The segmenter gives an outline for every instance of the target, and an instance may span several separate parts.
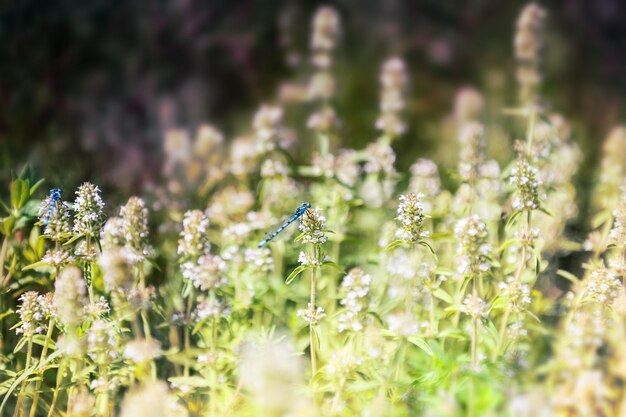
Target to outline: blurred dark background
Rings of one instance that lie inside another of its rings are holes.
[[[202,121],[212,122],[229,137],[246,130],[258,104],[272,99],[281,81],[307,77],[309,23],[316,7],[329,3],[339,10],[342,20],[342,41],[337,53],[336,71],[339,87],[337,106],[344,123],[344,146],[362,147],[377,135],[373,127],[377,108],[380,62],[393,53],[405,58],[411,71],[411,95],[408,118],[412,130],[397,145],[400,167],[407,167],[417,156],[427,154],[437,144],[438,126],[450,112],[456,90],[463,85],[473,85],[484,91],[488,99],[503,105],[515,104],[517,90],[513,76],[512,39],[517,15],[526,2],[493,0],[457,1],[346,0],[330,2],[262,0],[149,0],[139,1],[117,0],[24,0],[1,2],[0,13],[0,177],[6,184],[11,172],[29,161],[50,184],[74,186],[85,179],[123,192],[137,191],[143,182],[157,178],[160,172],[162,131],[169,127],[193,128]],[[569,0],[540,2],[549,12],[544,92],[552,106],[571,120],[586,157],[586,170],[598,159],[601,142],[611,126],[626,119],[626,3],[622,0]]]

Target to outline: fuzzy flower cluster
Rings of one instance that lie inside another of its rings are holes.
[[[456,120],[460,125],[464,125],[465,123],[477,120],[482,112],[484,107],[484,99],[480,93],[475,88],[469,87],[463,87],[456,94],[454,105],[454,116]]]
[[[262,164],[260,173],[262,178],[277,178],[286,177],[288,174],[288,169],[286,165],[282,161],[273,159],[267,159]]]
[[[226,263],[221,257],[216,255],[207,254],[199,257],[197,260],[184,262],[181,266],[183,277],[191,281],[195,287],[203,291],[211,290],[222,287],[226,282],[225,271],[226,273]]]
[[[387,326],[389,331],[397,335],[406,337],[414,335],[419,333],[420,325],[414,314],[407,312],[399,312],[391,314],[386,317]]]
[[[118,246],[105,246],[98,260],[98,264],[102,270],[105,291],[109,293],[116,291],[124,292],[131,289],[134,281],[131,269],[125,258],[123,250]]]
[[[299,228],[303,235],[303,243],[322,244],[326,242],[328,237],[326,231],[326,218],[322,215],[320,207],[316,207],[315,209],[310,209],[302,216],[302,220],[299,226]]]
[[[519,157],[515,166],[512,170],[510,180],[511,184],[515,185],[516,189],[512,204],[513,209],[517,211],[535,210],[539,208],[542,200],[540,194],[539,189],[541,181],[538,177],[538,170],[528,162],[527,158]]]
[[[43,262],[54,267],[60,268],[75,261],[75,258],[67,247],[62,247],[58,248],[54,248],[48,249],[42,259]]]
[[[156,381],[132,390],[126,396],[122,404],[120,417],[187,417],[188,413],[178,402],[176,396],[170,392],[166,383],[162,381]]]
[[[353,268],[342,281],[341,289],[345,293],[340,303],[344,308],[343,312],[337,317],[339,333],[348,330],[357,332],[362,330],[364,326],[364,319],[363,314],[367,308],[368,300],[367,298],[370,292],[371,276],[358,268]]]
[[[103,220],[103,215],[104,203],[100,195],[100,191],[99,187],[88,182],[80,186],[76,192],[76,196],[73,207],[75,212],[73,229],[75,233],[84,236],[91,237],[95,237],[99,236]]]
[[[209,225],[209,220],[203,212],[199,210],[192,210],[185,212],[183,220],[183,227],[178,244],[177,252],[179,256],[190,258],[195,258],[208,253],[210,246],[207,236]]]
[[[262,273],[266,273],[274,270],[274,264],[271,255],[271,250],[266,247],[262,248],[247,248],[244,252],[244,260],[247,266],[251,267],[255,272]]]
[[[299,309],[296,316],[302,318],[305,322],[309,323],[314,326],[318,324],[326,315],[324,308],[318,306],[313,310],[311,303],[308,303],[307,309]]]
[[[583,283],[585,295],[587,297],[594,302],[605,305],[610,305],[617,297],[622,286],[622,284],[617,273],[614,270],[601,266],[592,271],[584,281]]]
[[[517,21],[517,31],[514,38],[515,54],[518,61],[517,76],[518,81],[523,89],[530,89],[535,87],[541,80],[541,75],[539,69],[541,54],[544,42],[544,29],[546,17],[546,12],[542,7],[535,3],[531,3],[522,10]]]
[[[258,153],[265,153],[275,149],[277,136],[280,130],[283,116],[283,109],[275,106],[263,105],[257,112],[254,117],[253,124],[256,139],[257,149]]]
[[[523,311],[531,302],[530,291],[530,287],[526,284],[515,281],[514,277],[508,277],[505,282],[500,282],[499,287],[501,291],[501,295],[505,298],[512,308],[512,311],[517,312]]]
[[[210,318],[218,318],[226,316],[230,313],[230,309],[228,305],[223,301],[213,296],[206,297],[204,296],[199,296],[197,305],[194,314],[194,318],[198,321],[204,320]]]
[[[313,19],[313,24],[311,42],[311,48],[314,54],[312,60],[314,65],[319,68],[328,68],[332,63],[331,51],[335,49],[340,29],[340,21],[339,16],[336,10],[329,6],[325,6],[318,9]]]
[[[468,294],[460,307],[460,311],[474,318],[487,318],[489,309],[489,304],[482,299],[476,295],[472,294]]]
[[[485,148],[486,144],[484,138],[484,128],[482,124],[475,122],[469,122],[464,124],[460,132],[459,139],[460,146],[459,167],[459,174],[464,181],[473,182],[478,178],[481,167],[485,160]]]
[[[76,267],[70,266],[61,271],[55,282],[55,290],[53,300],[56,316],[61,324],[68,328],[73,328],[81,322],[85,305],[87,304],[86,294],[87,292],[85,283],[81,271]]]
[[[16,334],[23,334],[26,336],[31,336],[34,334],[44,333],[48,327],[50,319],[54,316],[54,306],[52,300],[52,293],[41,295],[34,291],[27,291],[18,298],[22,305],[15,311],[19,314],[20,320],[20,325],[16,329]]]
[[[44,226],[43,235],[53,241],[58,242],[62,241],[68,237],[72,230],[71,221],[71,215],[69,205],[65,202],[52,196],[48,196],[42,202],[39,208],[38,215],[40,221]]]
[[[394,163],[396,159],[396,155],[392,147],[387,144],[380,142],[369,143],[365,150],[366,156],[366,162],[363,168],[366,174],[375,174],[382,173],[390,175],[395,173]]]
[[[426,217],[423,205],[421,201],[424,196],[421,194],[408,193],[399,197],[400,202],[397,211],[397,219],[401,225],[396,234],[399,238],[410,244],[418,243],[430,236],[429,231],[425,230],[424,222]]]
[[[492,248],[488,243],[488,233],[486,224],[476,215],[471,215],[458,221],[454,228],[455,235],[459,241],[457,251],[461,258],[459,261],[458,272],[467,275],[477,276],[487,271],[490,267],[490,261],[489,254]]]
[[[99,318],[98,320],[94,321],[88,331],[87,338],[88,354],[93,361],[98,364],[106,364],[112,360],[116,359],[120,356],[119,347],[119,338],[112,323]]]
[[[143,262],[152,253],[152,249],[148,243],[148,210],[143,199],[134,196],[129,198],[128,203],[120,208],[120,212],[122,233],[125,243],[125,248],[128,253],[131,263],[135,264]]]
[[[269,340],[259,343],[249,342],[243,345],[238,367],[242,388],[253,397],[256,403],[262,406],[264,410],[272,411],[271,415],[290,415],[294,405],[294,398],[298,397],[296,386],[302,382],[304,370],[302,359],[290,340],[286,338],[278,338],[274,340]]]
[[[609,234],[609,241],[617,247],[620,248],[624,248],[626,245],[626,186],[623,192],[622,191],[621,201],[617,208],[613,211],[614,218],[614,222],[611,230]]]
[[[383,65],[380,77],[381,88],[380,109],[381,113],[376,121],[376,128],[391,138],[396,137],[406,131],[406,125],[400,117],[400,113],[406,106],[404,95],[408,84],[408,77],[406,67],[404,61],[396,56],[387,60]]]
[[[431,196],[439,194],[441,190],[441,181],[439,175],[437,164],[430,160],[420,158],[410,166],[411,177],[409,186],[409,190],[415,193],[424,193]]]

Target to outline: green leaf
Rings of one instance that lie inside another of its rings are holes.
[[[384,250],[387,251],[389,251],[393,249],[402,245],[403,245],[404,241],[402,239],[398,239],[393,241],[386,246]]]
[[[24,370],[24,371],[13,383],[6,393],[2,402],[0,405],[0,415],[3,415],[2,412],[8,400],[15,389],[27,378],[36,370],[38,366],[43,369],[47,364],[58,357],[62,353],[62,350],[57,350],[46,358],[43,362],[34,365],[28,369]]]
[[[541,206],[538,209],[538,210],[551,217],[552,217],[552,215],[548,210]]]
[[[438,288],[433,292],[433,296],[449,304],[453,304],[453,300],[452,298],[447,292],[440,288]]]
[[[172,377],[168,378],[168,381],[173,384],[180,386],[184,385],[189,386],[195,388],[207,388],[211,386],[208,380],[199,376],[189,376],[187,377]]]
[[[11,202],[12,208],[17,210],[21,209],[30,196],[28,182],[22,179],[15,179],[11,187]]]
[[[336,263],[332,261],[325,261],[320,265],[324,266],[328,266],[331,267],[335,269],[341,273],[344,274],[346,273],[344,269],[339,265]]]
[[[419,337],[414,336],[408,338],[408,341],[415,345],[425,352],[428,356],[433,357],[434,353],[432,349],[424,339]]]
[[[44,179],[41,179],[38,181],[30,187],[29,192],[30,195],[32,196],[44,181]]]
[[[504,229],[508,231],[515,223],[517,219],[523,212],[524,211],[516,211],[508,218]]]
[[[570,281],[575,284],[579,283],[579,279],[573,274],[567,271],[560,269],[558,270],[557,271],[557,275],[558,275]]]
[[[506,241],[498,248],[498,252],[502,252],[512,246],[520,242],[520,240],[516,238],[512,239],[510,239]]]
[[[437,255],[436,255],[434,250],[431,245],[424,241],[421,241],[417,243],[422,246],[427,248],[434,258],[437,259]]]
[[[289,285],[299,274],[308,269],[312,267],[311,265],[300,265],[292,271],[286,279],[285,281],[286,285]]]

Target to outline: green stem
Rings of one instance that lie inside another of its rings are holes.
[[[48,412],[47,417],[52,417],[56,407],[56,403],[58,399],[58,395],[60,390],[60,388],[64,375],[67,365],[67,360],[62,360],[58,370],[57,375],[56,382],[50,407]]]
[[[183,334],[184,339],[183,344],[184,342],[184,351],[186,355],[189,352],[190,346],[190,333],[189,329],[191,313],[192,308],[193,304],[193,288],[191,288],[187,299],[187,303],[185,316],[184,335]],[[187,360],[185,360],[184,368],[183,373],[184,376],[189,376],[189,365]]]
[[[40,357],[39,364],[43,363],[46,357],[52,335],[53,329],[53,321],[51,317],[48,324],[48,330],[45,338],[44,343]],[[34,392],[34,396],[29,415],[29,417],[34,417],[36,413],[37,406],[39,397],[39,390],[41,386],[43,378],[43,374],[44,370],[40,370],[41,374],[39,379],[37,380]]]
[[[314,320],[316,312],[315,306],[316,296],[316,278],[317,266],[312,269],[311,277],[310,294],[310,312],[309,310],[310,318],[309,325],[310,335],[310,345],[311,367],[311,379],[313,379],[317,371],[316,360],[315,335]],[[313,246],[313,258],[314,265],[318,265],[317,264],[318,258],[317,248]]]
[[[3,240],[2,246],[0,250],[0,282],[2,283],[2,287],[6,286],[4,272],[4,265],[6,254],[7,254],[9,245],[8,244],[9,238],[7,235]]]
[[[20,390],[18,394],[15,410],[12,417],[17,417],[19,410],[20,412],[23,394],[27,383],[28,378],[24,378],[21,385]],[[32,335],[28,335],[27,352],[26,361],[24,367],[24,372],[28,372],[28,367],[29,369],[32,356]]]

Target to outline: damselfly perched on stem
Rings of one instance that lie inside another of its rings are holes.
[[[57,209],[58,204],[61,199],[62,190],[59,188],[52,188],[49,193],[49,200],[50,198],[49,206],[46,213],[43,222],[43,226],[47,226],[49,222],[54,210]]]
[[[310,202],[304,202],[296,209],[294,213],[281,224],[282,225],[272,232],[267,234],[263,240],[258,244],[258,247],[263,247],[291,224],[304,215],[311,206]]]

